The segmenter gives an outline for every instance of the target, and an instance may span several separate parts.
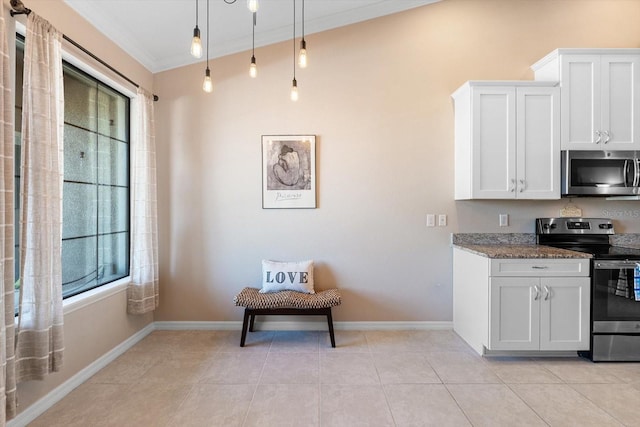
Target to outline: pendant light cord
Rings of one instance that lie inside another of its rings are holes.
[[[296,47],[295,36],[295,32],[296,12],[295,14],[296,6],[296,0],[293,0],[293,40],[292,38],[293,44],[293,77],[295,81],[295,76],[296,66],[295,68],[296,62]]]
[[[210,0],[207,0],[207,4],[206,2],[207,8],[207,49],[206,47],[207,53],[207,69],[209,69],[209,49],[210,29],[210,21],[209,23],[210,17],[209,6]]]
[[[305,22],[303,21],[305,21],[304,16],[305,18],[305,0],[302,0],[302,40],[304,40],[305,32],[304,26]]]
[[[256,18],[257,12],[253,12],[253,17],[252,36],[252,56],[255,56],[255,34]]]
[[[198,27],[198,16],[199,16],[198,12],[198,8],[199,0],[196,0],[196,27]]]

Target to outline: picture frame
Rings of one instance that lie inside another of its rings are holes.
[[[263,209],[281,209],[292,208],[303,209],[316,208],[316,135],[262,135],[262,183],[263,187],[262,196]]]

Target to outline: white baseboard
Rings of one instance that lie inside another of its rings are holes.
[[[25,426],[31,422],[75,389],[86,381],[92,376],[136,344],[155,329],[154,323],[151,323],[99,358],[33,404],[20,413],[14,418],[6,423],[6,427],[20,427]]]
[[[449,321],[430,321],[408,322],[372,322],[334,322],[334,330],[360,330],[364,331],[383,330],[442,330],[453,329],[453,322]],[[159,321],[155,323],[155,330],[241,330],[242,326],[242,321],[198,322],[183,321],[171,322]],[[316,330],[325,331],[328,327],[326,321],[308,321],[304,320],[300,321],[261,321],[260,316],[256,319],[255,326],[255,330],[272,330],[276,331],[299,330]]]
[[[20,413],[13,419],[7,422],[7,427],[22,427],[29,424],[76,388],[148,335],[155,330],[242,330],[242,321],[215,321],[207,322],[185,321],[158,321],[148,325],[99,358]],[[426,321],[422,322],[334,322],[334,330],[359,330],[363,331],[386,330],[442,330],[453,329],[453,322],[447,321]],[[316,330],[327,331],[327,321],[262,321],[258,318],[255,324],[256,330],[272,330],[276,331],[297,330]]]

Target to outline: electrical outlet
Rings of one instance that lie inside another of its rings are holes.
[[[500,214],[499,217],[499,226],[502,227],[507,227],[509,224],[509,215],[507,214]]]
[[[435,214],[427,214],[427,227],[435,227]]]
[[[445,214],[439,214],[438,217],[438,226],[446,226],[447,224],[447,215]]]

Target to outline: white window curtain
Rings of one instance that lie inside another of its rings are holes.
[[[12,85],[10,73],[10,61],[5,17],[6,9],[4,5],[0,5],[0,426],[4,426],[7,419],[14,418],[16,411],[16,384],[14,358],[14,268],[13,246],[14,242],[14,189],[14,154],[14,138]]]
[[[131,151],[131,211],[131,262],[130,268],[131,282],[128,288],[128,306],[127,311],[131,314],[142,314],[155,310],[159,303],[157,215],[156,162],[153,98],[151,94],[140,88],[137,93],[133,124],[134,128]]]
[[[18,324],[16,338],[16,373],[18,382],[44,378],[48,373],[57,371],[61,368],[64,348],[63,339],[63,326],[61,260],[62,218],[63,152],[63,125],[64,114],[61,34],[46,21],[32,12],[28,16],[26,29],[23,86],[21,193],[21,260],[20,273],[21,281]]]

